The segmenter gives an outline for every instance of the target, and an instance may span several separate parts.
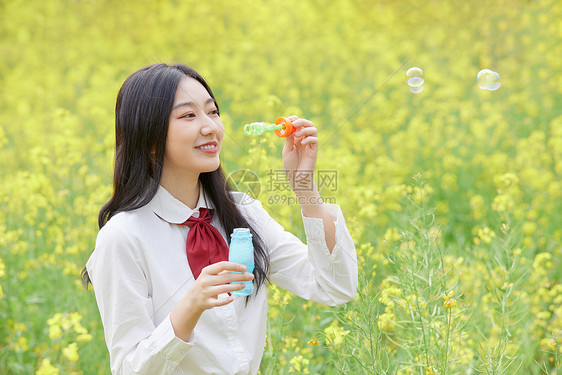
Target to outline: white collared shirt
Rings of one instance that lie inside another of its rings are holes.
[[[245,297],[236,297],[232,303],[204,311],[187,343],[175,336],[169,316],[171,311],[194,282],[186,255],[186,241],[189,228],[178,224],[184,222],[201,207],[213,208],[201,187],[196,210],[189,209],[161,186],[150,203],[134,211],[118,213],[110,219],[98,233],[95,249],[86,266],[93,285],[104,328],[112,374],[191,374],[257,374],[260,364],[266,339],[267,298],[265,285],[255,292],[245,307]],[[322,219],[303,217],[307,245],[288,232],[269,215],[259,202],[240,192],[233,192],[233,196],[241,212],[261,237],[270,256],[269,281],[305,299],[329,305],[341,304],[350,301],[355,295],[358,283],[358,271],[355,247],[338,205],[325,203],[336,224],[336,244],[331,255],[326,245]],[[211,222],[226,240],[224,231],[215,214]]]

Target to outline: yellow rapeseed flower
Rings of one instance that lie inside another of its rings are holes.
[[[297,348],[298,341],[300,341],[296,338],[292,337],[283,337],[282,340],[283,344],[282,351],[285,352],[292,349]]]
[[[1,257],[0,259],[0,278],[2,278],[6,277],[6,268],[5,264],[2,259]]]
[[[497,189],[501,191],[504,191],[509,189],[515,186],[519,183],[519,178],[513,173],[504,173],[506,174],[495,176],[494,179],[494,185],[495,183]]]
[[[454,290],[451,290],[447,295],[443,295],[443,297],[445,301],[453,297],[454,295]]]
[[[61,325],[64,330],[66,331],[72,327],[74,323],[71,319],[69,315],[65,314],[62,319],[61,321]]]
[[[447,295],[443,295],[444,301],[444,307],[447,308],[457,307],[457,303],[456,299],[452,298],[454,295],[455,294],[453,290],[451,290]]]
[[[34,375],[58,375],[60,372],[60,370],[52,365],[49,359],[43,359],[41,365],[37,370]]]
[[[318,346],[319,344],[318,340],[315,338],[311,338],[313,339],[309,340],[307,344],[310,345],[314,346]]]
[[[529,221],[525,221],[527,222],[524,222],[521,229],[524,235],[533,235],[537,230],[537,223]]]
[[[51,339],[55,339],[61,337],[62,333],[61,327],[58,325],[51,325],[49,328],[49,336]]]
[[[79,357],[78,352],[78,347],[76,343],[71,343],[66,347],[61,350],[63,354],[69,361],[74,362],[78,361]]]
[[[14,323],[13,326],[13,330],[15,331],[26,332],[27,330],[27,325],[26,327],[25,323]]]
[[[333,324],[323,330],[326,335],[326,343],[328,346],[331,342],[334,346],[337,346],[343,343],[344,341],[345,336],[351,332],[347,330],[344,330],[341,326],[337,326],[337,321],[336,324]]]
[[[515,203],[514,201],[509,194],[501,194],[494,197],[492,204],[492,209],[500,213],[505,212],[510,210],[514,207]]]
[[[289,362],[291,366],[289,370],[290,373],[294,372],[300,374],[309,374],[309,370],[305,367],[309,364],[310,360],[305,358],[301,355],[297,355],[292,358]]]
[[[273,291],[272,300],[273,304],[277,306],[282,307],[288,304],[292,298],[291,294],[287,293],[281,289],[276,287],[272,287]]]
[[[19,352],[23,351],[27,351],[29,348],[27,340],[27,338],[23,336],[20,336],[14,344],[13,347],[15,351],[19,351]]]
[[[472,216],[473,216],[475,220],[480,220],[484,214],[485,208],[485,203],[484,198],[480,195],[475,195],[470,199],[469,204],[472,210]]]
[[[378,324],[380,331],[388,333],[393,331],[395,326],[396,316],[391,312],[385,312],[379,316]]]
[[[553,264],[551,260],[553,256],[549,253],[543,252],[536,255],[534,260],[533,265],[534,274],[537,275],[542,276],[546,275],[552,266]]]
[[[478,230],[478,236],[479,240],[480,240],[489,245],[496,236],[495,232],[489,228],[488,227],[484,227]],[[476,238],[474,243],[479,244],[479,243],[480,242],[476,243]]]
[[[62,318],[62,313],[55,313],[51,319],[50,317],[47,321],[48,324],[50,325],[59,324]]]
[[[91,334],[88,333],[84,333],[77,336],[76,339],[79,342],[85,342],[93,340],[91,339],[93,338]]]
[[[383,241],[386,242],[395,242],[400,240],[401,238],[397,228],[387,228],[383,237]]]
[[[73,331],[79,334],[84,334],[88,333],[87,329],[80,324],[82,323],[76,322],[75,322],[73,326]]]
[[[444,307],[449,309],[450,308],[457,307],[457,301],[454,299],[450,299],[444,302]]]

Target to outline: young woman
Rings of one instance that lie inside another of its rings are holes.
[[[257,374],[265,344],[267,303],[266,280],[303,298],[329,305],[341,304],[353,299],[357,288],[357,263],[354,245],[338,205],[323,203],[312,179],[318,151],[317,130],[310,121],[293,116],[289,117],[299,132],[287,137],[283,151],[283,162],[293,188],[300,202],[307,245],[285,230],[266,211],[259,202],[229,188],[220,165],[220,155],[224,134],[217,103],[209,86],[199,74],[185,65],[154,64],[139,70],[127,78],[119,92],[116,105],[116,148],[113,196],[99,213],[99,232],[94,250],[83,272],[84,284],[92,283],[103,324],[112,374]],[[233,228],[250,228],[254,247],[255,271],[247,274],[243,265],[228,262],[228,245]],[[241,282],[252,280],[256,288],[250,297],[236,297],[230,293],[245,287]],[[312,182],[311,189],[297,189],[297,184],[307,180]]]

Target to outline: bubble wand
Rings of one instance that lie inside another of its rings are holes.
[[[291,121],[288,118],[280,117],[276,119],[274,124],[263,122],[256,122],[244,125],[244,133],[249,136],[250,135],[261,135],[265,133],[269,133],[274,132],[279,137],[286,137],[291,134],[293,134],[296,130]]]

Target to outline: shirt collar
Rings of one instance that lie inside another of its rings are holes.
[[[159,185],[159,187],[156,194],[149,204],[153,212],[162,219],[170,223],[177,224],[181,224],[194,214],[198,217],[199,208],[214,208],[210,199],[205,192],[201,183],[200,184],[199,197],[195,208],[191,209],[171,195],[163,186]]]

